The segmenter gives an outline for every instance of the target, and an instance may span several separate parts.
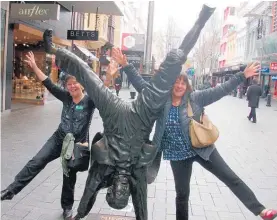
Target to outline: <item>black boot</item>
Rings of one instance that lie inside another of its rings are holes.
[[[52,35],[53,31],[51,29],[47,29],[47,31],[46,29],[43,35],[43,40],[44,44],[45,52],[49,54],[53,54],[54,52],[53,50],[54,46],[52,42]]]
[[[1,201],[6,200],[11,200],[14,196],[15,194],[10,191],[7,189],[3,190],[1,192]]]
[[[64,220],[71,220],[73,215],[73,211],[70,209],[65,209],[63,213],[63,216]]]

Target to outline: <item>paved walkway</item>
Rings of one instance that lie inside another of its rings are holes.
[[[277,208],[277,144],[276,140],[277,118],[277,104],[267,108],[262,100],[260,108],[257,110],[258,124],[251,124],[246,118],[249,110],[246,101],[229,96],[207,108],[207,112],[212,120],[218,127],[220,131],[220,137],[217,143],[217,148],[233,170],[251,187],[261,202],[267,206]],[[2,117],[1,152],[2,158],[1,183],[3,189],[12,181],[14,177],[26,163],[41,147],[57,127],[60,119],[61,105],[57,100],[44,106],[38,106],[10,113]],[[11,201],[5,201],[1,203],[3,220],[54,220],[61,219],[60,197],[62,182],[62,173],[60,161],[56,160],[48,165],[36,178]],[[231,219],[238,220],[242,219],[253,220],[257,218],[252,215],[230,191],[225,185],[195,163],[191,184],[190,209],[191,220],[227,220]],[[173,176],[168,162],[163,161],[156,183],[148,186],[148,206],[149,220],[175,220],[175,196]],[[91,213],[111,214],[129,216],[134,216],[132,204],[122,211],[112,210],[105,201],[105,189],[99,195]],[[87,172],[78,174],[78,180],[76,185],[75,202],[74,208],[76,209],[84,189]],[[92,122],[91,135],[102,129],[102,122],[97,111]],[[120,96],[129,100],[128,90],[123,90]]]

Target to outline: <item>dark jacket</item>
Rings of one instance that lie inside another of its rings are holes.
[[[247,91],[247,97],[248,103],[248,107],[254,108],[258,108],[259,106],[259,101],[260,97],[262,94],[262,90],[260,86],[256,84],[250,86],[249,87]]]
[[[58,99],[63,102],[63,106],[61,118],[61,123],[60,123],[57,131],[60,137],[60,138],[64,138],[67,133],[73,133],[75,138],[75,142],[82,142],[80,143],[88,142],[88,138],[89,128],[92,116],[94,112],[95,108],[93,101],[85,94],[84,98],[77,104],[74,103],[68,91],[64,90],[53,84],[51,80],[48,78],[43,81],[44,86],[49,90],[49,92],[52,94]],[[72,125],[72,130],[70,129]]]
[[[227,95],[239,85],[245,78],[243,73],[238,73],[228,81],[224,83],[217,87],[185,94],[182,101],[180,108],[180,118],[183,132],[185,133],[189,132],[189,124],[190,120],[187,115],[187,103],[188,97],[190,100],[194,115],[194,119],[199,122],[200,118],[205,106],[209,105]],[[155,133],[153,139],[154,145],[160,148],[162,137],[164,133],[166,121],[170,109],[172,105],[171,95],[170,94],[166,103],[163,111],[160,116],[156,122]],[[141,76],[135,72],[125,72],[133,85],[138,92],[141,92],[147,83]],[[192,148],[196,153],[205,160],[209,160],[210,155],[214,149],[214,145],[204,148]]]

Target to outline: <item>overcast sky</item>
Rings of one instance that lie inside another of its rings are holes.
[[[228,6],[237,6],[243,1],[237,0],[231,0],[233,1],[228,0],[224,1],[225,0],[208,0],[210,1],[192,0],[155,0],[155,10],[154,31],[162,28],[166,28],[167,21],[169,16],[173,16],[179,28],[182,28],[185,32],[189,30],[192,26],[197,18],[203,4],[206,4],[211,7],[216,7],[218,12],[220,16],[223,16],[224,9]],[[253,1],[258,1],[256,0],[250,0]]]

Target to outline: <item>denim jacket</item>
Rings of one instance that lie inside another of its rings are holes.
[[[194,120],[200,122],[200,117],[205,107],[217,101],[227,95],[233,90],[240,84],[242,83],[245,78],[243,73],[241,72],[236,74],[228,81],[224,83],[217,87],[199,91],[187,93],[183,96],[182,102],[179,109],[180,113],[181,126],[184,133],[189,131],[189,127],[190,119],[187,114],[187,103],[189,98],[194,115]],[[164,133],[167,117],[172,104],[171,96],[169,96],[162,113],[156,122],[155,133],[153,139],[153,144],[160,149],[162,137]],[[140,92],[146,87],[148,83],[135,71],[130,71],[123,69],[129,79],[137,91]],[[199,156],[205,160],[209,160],[209,158],[215,147],[214,145],[203,148],[192,148]]]

